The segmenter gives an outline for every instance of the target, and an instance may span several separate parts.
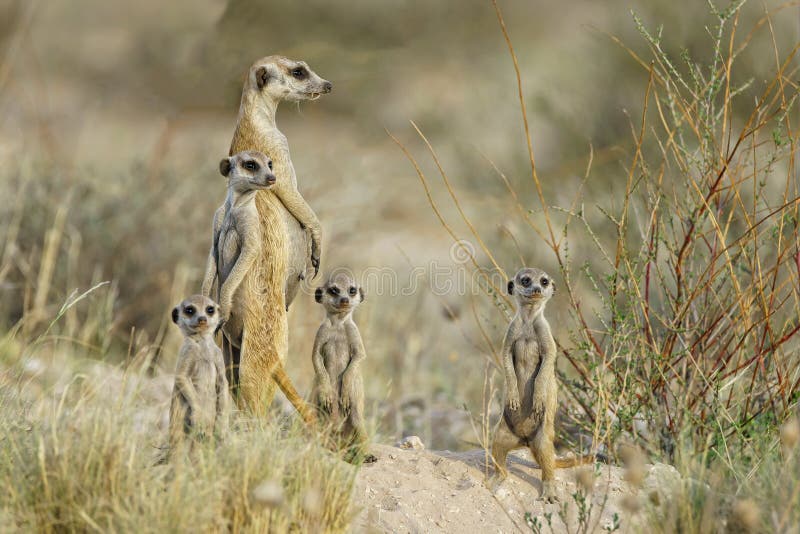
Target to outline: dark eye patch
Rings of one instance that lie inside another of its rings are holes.
[[[271,171],[273,168],[273,164],[272,160],[269,160],[268,163],[268,167]]]
[[[338,287],[334,286],[331,286],[328,290],[329,293],[334,296],[339,295],[340,291]]]
[[[252,160],[248,160],[243,162],[242,167],[250,171],[258,171],[260,167],[258,163]]]
[[[196,310],[194,306],[186,306],[184,309],[184,313],[189,316],[191,316],[195,314]]]
[[[355,296],[357,292],[357,289],[353,286],[352,285],[349,289],[349,293],[351,296]]]
[[[527,276],[521,278],[521,284],[525,287],[526,287],[530,286],[531,282],[531,279]]]
[[[308,74],[307,70],[303,67],[297,67],[291,70],[291,72],[292,76],[299,80],[305,79],[308,75]]]
[[[215,310],[214,306],[208,306],[206,309],[206,311],[207,315],[212,316],[214,315]]]
[[[546,286],[549,284],[549,280],[545,277],[543,277],[540,281],[540,282],[542,286]]]

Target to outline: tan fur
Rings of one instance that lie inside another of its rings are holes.
[[[201,295],[195,295],[186,299],[173,309],[172,317],[185,336],[178,356],[174,388],[171,401],[169,434],[170,442],[170,457],[177,453],[187,442],[187,437],[192,438],[189,442],[190,449],[195,440],[203,440],[216,436],[222,438],[226,432],[229,407],[227,383],[223,366],[223,355],[213,339],[220,315],[217,304],[210,299]]]
[[[288,345],[287,309],[294,297],[308,261],[309,244],[305,229],[297,222],[301,220],[311,233],[311,257],[319,255],[320,228],[316,217],[297,191],[295,174],[285,136],[275,127],[275,112],[281,99],[295,100],[310,99],[330,90],[330,84],[311,72],[306,83],[317,90],[304,93],[296,88],[304,85],[290,80],[290,69],[300,64],[274,55],[257,61],[251,68],[244,86],[237,125],[230,149],[230,155],[245,150],[258,150],[273,159],[273,170],[278,180],[273,190],[256,193],[256,204],[260,221],[262,252],[253,267],[253,274],[242,282],[245,307],[243,315],[244,329],[249,333],[242,341],[240,371],[240,396],[243,406],[257,413],[264,413],[274,397],[276,382],[272,377],[281,376],[286,387],[291,386],[291,382],[283,371]],[[260,88],[257,76],[262,68],[268,70],[270,77],[265,86]],[[298,396],[292,400],[296,407],[301,401]],[[309,420],[310,411],[305,410],[304,419]]]
[[[542,470],[543,491],[541,497],[550,502],[557,500],[554,485],[554,469],[558,467],[569,467],[583,463],[591,463],[591,458],[556,459],[554,445],[554,423],[557,406],[557,383],[555,375],[556,347],[549,325],[544,315],[545,305],[556,289],[551,279],[544,271],[533,268],[522,268],[508,285],[510,294],[515,296],[517,304],[517,313],[510,323],[503,342],[502,354],[506,385],[506,400],[503,416],[495,432],[492,453],[497,471],[490,484],[495,487],[507,477],[506,460],[509,451],[527,446]]]
[[[353,312],[364,299],[364,292],[348,274],[340,273],[329,278],[327,282],[315,292],[315,300],[324,306],[327,315],[317,331],[312,354],[312,361],[315,371],[315,386],[314,397],[318,410],[333,431],[338,446],[351,447],[351,459],[372,463],[377,459],[366,451],[368,440],[364,423],[364,394],[360,365],[366,354],[359,330],[352,318]]]
[[[243,319],[248,309],[255,307],[246,290],[248,280],[257,274],[253,267],[263,252],[258,212],[255,203],[256,192],[273,188],[277,179],[271,171],[273,164],[264,154],[254,151],[244,151],[222,160],[220,164],[220,172],[228,178],[228,190],[225,201],[214,216],[213,236],[203,286],[204,295],[210,295],[216,281],[221,318],[223,322],[223,342],[226,372],[233,394],[239,393],[240,363],[239,352],[249,333]],[[313,421],[314,417],[294,388],[281,366],[270,372],[289,399],[307,421]]]
[[[578,466],[583,465],[593,464],[595,461],[595,455],[582,455],[569,458],[555,458],[554,468],[569,468]]]

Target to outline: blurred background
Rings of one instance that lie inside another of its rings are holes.
[[[216,164],[228,152],[244,76],[254,59],[275,53],[302,60],[335,85],[332,93],[314,102],[280,107],[277,119],[290,144],[300,190],[318,214],[324,229],[323,273],[337,267],[395,273],[401,289],[415,273],[425,273],[417,290],[404,295],[367,283],[367,299],[356,315],[369,355],[363,368],[369,408],[383,440],[417,433],[434,448],[467,448],[478,441],[469,415],[481,412],[488,352],[474,317],[486,326],[485,336],[499,347],[507,318],[474,292],[437,294],[425,285],[434,268],[458,269],[451,238],[438,222],[414,169],[387,132],[397,137],[420,161],[440,210],[452,220],[457,211],[410,121],[414,121],[434,146],[467,212],[504,271],[514,272],[523,261],[557,274],[557,265],[539,238],[513,212],[513,202],[491,162],[503,172],[527,208],[538,209],[519,110],[515,72],[491,3],[477,0],[308,1],[198,0],[111,2],[96,0],[0,1],[0,325],[34,336],[52,328],[68,341],[41,357],[43,372],[58,375],[71,353],[124,365],[139,358],[157,375],[172,372],[180,334],[169,323],[168,310],[185,295],[199,291],[210,239],[211,216],[224,197],[225,184]],[[592,154],[592,173],[583,190],[589,220],[605,224],[597,205],[612,205],[624,189],[649,73],[615,39],[646,57],[647,45],[635,27],[632,10],[649,29],[663,25],[662,47],[678,58],[683,50],[699,63],[713,55],[707,26],[714,24],[706,3],[687,0],[664,2],[626,0],[554,2],[511,0],[499,2],[519,60],[539,174],[549,205],[570,207]],[[784,51],[799,41],[797,9],[772,17],[773,33],[762,31],[736,61],[757,95],[775,69],[773,42]],[[324,314],[312,297],[313,287],[297,298],[290,311],[290,351],[286,368],[302,392],[309,391],[313,375],[310,356],[314,333]],[[568,301],[555,299],[548,311],[559,342],[567,340]],[[746,32],[778,1],[746,3],[738,23]],[[577,264],[596,261],[590,242],[571,241],[570,254]],[[61,308],[71,297],[108,280],[67,311]],[[18,357],[13,343],[3,345],[6,363]],[[583,303],[587,309],[601,305],[588,293]]]

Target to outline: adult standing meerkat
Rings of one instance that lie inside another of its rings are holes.
[[[296,293],[306,269],[310,249],[313,268],[318,269],[321,231],[316,217],[297,191],[297,181],[286,138],[277,128],[274,116],[281,100],[296,101],[312,100],[331,91],[332,84],[311,71],[305,63],[278,56],[269,56],[256,61],[251,67],[244,85],[237,123],[230,149],[229,155],[248,150],[256,150],[272,158],[277,184],[271,191],[259,191],[256,196],[263,250],[253,265],[254,274],[245,279],[242,290],[248,295],[246,308],[243,312],[244,327],[248,332],[240,351],[233,347],[227,347],[234,360],[240,361],[240,397],[244,406],[258,413],[264,413],[274,397],[276,383],[271,378],[275,369],[283,366],[288,348],[287,310]],[[310,248],[306,229],[312,234]]]
[[[495,432],[492,450],[496,471],[490,484],[494,488],[507,477],[506,461],[508,452],[515,449],[528,447],[542,471],[543,492],[541,497],[549,502],[557,501],[554,484],[554,468],[567,467],[591,462],[591,458],[556,459],[554,445],[554,425],[557,406],[557,384],[555,375],[556,347],[548,322],[544,316],[545,305],[555,292],[555,285],[545,271],[535,268],[522,268],[508,284],[508,293],[516,297],[517,311],[506,332],[502,349],[502,358],[506,384],[506,400],[502,418]]]
[[[364,394],[360,363],[365,359],[366,354],[360,333],[352,317],[354,311],[364,299],[363,289],[347,274],[340,273],[330,277],[326,283],[315,291],[315,300],[324,306],[327,316],[318,329],[313,347],[312,360],[315,372],[315,399],[319,410],[331,426],[336,435],[339,446],[352,447],[349,456],[353,459],[369,463],[376,461],[376,457],[366,451],[368,440],[364,423]]]
[[[256,192],[273,187],[277,180],[272,172],[273,162],[260,152],[246,151],[220,161],[220,173],[228,179],[226,200],[215,213],[212,240],[202,291],[205,296],[210,295],[216,280],[217,298],[220,304],[220,316],[226,348],[240,349],[244,340],[249,334],[243,322],[243,313],[247,308],[249,295],[240,290],[244,281],[255,274],[252,266],[262,252],[261,235],[255,201]],[[314,416],[295,389],[282,366],[276,366],[273,370],[273,377],[287,397],[307,422],[313,422]],[[239,376],[239,362],[231,359],[231,350],[225,350],[225,367],[228,381],[233,391],[237,391]]]
[[[184,300],[172,310],[172,319],[185,337],[178,356],[170,412],[169,436],[170,440],[170,458],[183,445],[187,437],[204,440],[213,436],[222,437],[226,431],[229,405],[227,383],[223,366],[223,355],[214,340],[214,333],[219,322],[218,304],[203,295],[194,295]]]

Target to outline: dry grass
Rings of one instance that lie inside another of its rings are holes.
[[[180,458],[168,466],[155,464],[167,439],[163,426],[169,391],[162,381],[161,393],[143,374],[123,373],[114,368],[97,363],[69,371],[45,391],[32,391],[27,375],[40,353],[17,372],[6,373],[0,386],[3,440],[0,444],[0,480],[5,488],[0,504],[4,531],[72,532],[76,531],[197,532],[253,532],[299,530],[344,532],[351,519],[350,496],[357,468],[344,462],[319,445],[304,429],[279,417],[269,421],[238,420],[236,429],[222,444],[199,447],[191,457]],[[265,485],[273,490],[264,494]]]

